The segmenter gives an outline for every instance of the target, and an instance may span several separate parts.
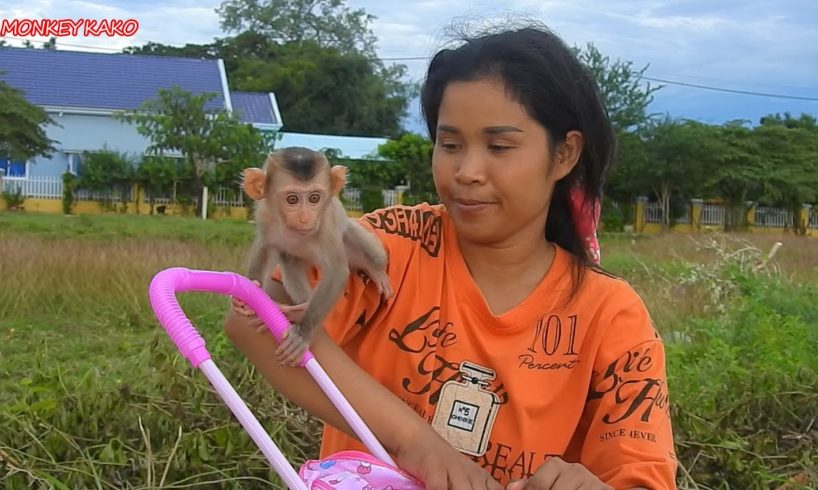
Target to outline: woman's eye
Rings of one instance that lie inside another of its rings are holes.
[[[440,145],[443,149],[451,151],[452,150],[456,150],[459,146],[455,143],[447,143],[445,142]]]
[[[512,148],[511,146],[499,145],[489,145],[489,149],[492,151],[499,152],[508,150]]]

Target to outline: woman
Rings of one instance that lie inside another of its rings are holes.
[[[382,240],[389,254],[388,272],[396,296],[383,304],[375,287],[360,276],[350,277],[345,293],[311,347],[313,352],[401,467],[422,480],[429,489],[508,488],[517,489],[674,488],[675,463],[667,397],[663,346],[640,297],[623,281],[601,272],[590,256],[578,214],[571,204],[577,188],[583,189],[587,209],[600,199],[603,181],[613,162],[614,136],[595,83],[565,44],[550,32],[529,28],[470,39],[459,48],[438,52],[431,61],[422,93],[423,110],[433,143],[433,177],[442,205],[399,206],[371,213],[360,220]],[[237,303],[225,322],[226,333],[276,389],[327,423],[322,443],[322,457],[344,449],[364,449],[306,372],[281,366],[274,358],[276,343],[269,334],[255,332],[260,320]],[[290,304],[282,287],[273,299],[284,305]]]

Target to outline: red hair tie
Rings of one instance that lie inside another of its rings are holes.
[[[594,264],[599,265],[601,258],[601,254],[597,236],[597,225],[600,218],[601,210],[601,204],[599,200],[595,199],[592,207],[589,207],[586,202],[586,196],[585,189],[578,184],[571,187],[569,193],[571,204],[571,212],[575,227],[581,238],[591,260]]]

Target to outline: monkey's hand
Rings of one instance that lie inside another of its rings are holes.
[[[388,276],[386,272],[380,271],[373,274],[370,278],[375,284],[379,292],[383,296],[384,300],[390,299],[393,295],[393,290]]]
[[[304,335],[305,327],[301,324],[293,324],[284,335],[278,348],[275,354],[278,361],[283,365],[293,367],[297,367],[302,356],[309,346],[309,338]]]

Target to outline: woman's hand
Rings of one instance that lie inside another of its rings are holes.
[[[512,482],[507,486],[505,490],[614,490],[611,486],[607,485],[600,480],[584,466],[578,463],[568,463],[558,457],[549,457],[537,470],[531,478]]]
[[[303,303],[298,305],[288,305],[276,302],[276,304],[281,311],[291,323],[297,323],[303,315],[307,303]],[[235,297],[231,296],[231,307],[235,313],[248,317],[255,317],[256,313],[241,300]],[[258,329],[259,332],[268,329],[263,323]],[[259,282],[254,280],[253,282],[258,286],[260,286]]]
[[[426,425],[413,432],[413,436],[404,439],[396,451],[396,462],[400,468],[412,475],[424,483],[426,490],[503,490],[503,488],[488,472],[473,461],[453,448],[446,440],[440,437],[430,426]]]

